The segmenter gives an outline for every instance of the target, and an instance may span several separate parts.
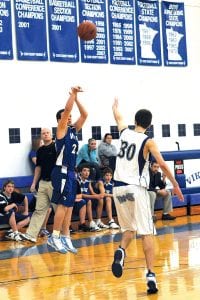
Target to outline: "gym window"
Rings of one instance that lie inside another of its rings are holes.
[[[163,124],[162,127],[162,137],[170,137],[170,125],[168,124]]]
[[[200,124],[199,123],[197,124],[193,124],[194,136],[200,136]]]
[[[148,136],[148,137],[153,138],[154,136],[154,126],[152,125],[146,130],[145,134],[149,135]]]
[[[178,136],[182,137],[180,136],[186,136],[186,125],[184,124],[178,124]]]
[[[32,140],[41,136],[41,128],[31,128],[31,138]]]
[[[92,126],[92,138],[94,138],[96,140],[101,140],[101,126]]]
[[[118,127],[116,126],[110,126],[110,132],[112,135],[113,139],[119,139],[119,134]]]
[[[83,140],[82,135],[82,130],[81,128],[77,134],[78,138],[78,141],[82,141]]]
[[[16,143],[20,143],[20,128],[9,128],[9,143],[12,144]]]
[[[57,127],[52,127],[52,135],[54,141],[56,137],[56,135]]]

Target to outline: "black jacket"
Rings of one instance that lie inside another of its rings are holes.
[[[159,188],[160,189],[164,189],[166,187],[166,183],[164,182],[163,181],[161,176],[161,172],[158,172],[154,174],[150,169],[150,180],[149,189],[147,190],[151,191],[155,191],[158,186]]]

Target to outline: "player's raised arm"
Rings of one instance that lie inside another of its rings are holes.
[[[113,114],[118,127],[119,132],[121,132],[123,129],[128,127],[124,122],[123,118],[120,112],[119,113],[119,108],[118,108],[119,106],[118,99],[116,96],[114,99],[114,102],[112,106]]]
[[[69,92],[69,97],[66,103],[65,108],[61,116],[61,120],[60,118],[58,124],[57,128],[57,132],[56,135],[58,139],[62,139],[65,135],[67,131],[68,120],[69,120],[74,103],[76,99],[77,95],[78,92],[82,92],[82,88],[78,86],[74,87],[72,87],[70,93]]]
[[[83,126],[83,125],[85,122],[87,118],[88,114],[84,106],[82,105],[77,96],[77,95],[76,93],[75,102],[76,104],[80,113],[80,116],[74,124],[74,126],[76,127],[77,133]]]

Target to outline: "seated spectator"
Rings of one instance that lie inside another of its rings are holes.
[[[96,146],[96,140],[92,138],[91,137],[88,141],[88,144],[84,144],[80,149],[78,152],[77,156],[76,165],[79,171],[82,164],[87,163],[89,163],[90,169],[90,178],[93,179],[98,179],[102,176],[101,175],[98,156]]]
[[[29,158],[31,165],[31,167],[34,174],[34,172],[36,164],[36,155],[37,151],[39,148],[39,147],[43,145],[43,139],[42,141],[41,137],[35,137],[37,138],[33,138],[32,143],[32,148],[30,152],[29,153]]]
[[[103,174],[103,181],[105,192],[104,196],[106,209],[107,214],[108,218],[108,224],[109,228],[114,229],[119,229],[120,227],[115,222],[112,215],[112,211],[113,197],[112,191],[113,189],[113,183],[112,179],[113,175],[112,169],[107,167],[107,168],[104,169]]]
[[[106,133],[104,137],[102,142],[99,144],[98,149],[98,154],[100,161],[100,165],[102,169],[106,167],[110,167],[114,173],[116,159],[117,153],[117,148],[112,143],[112,137],[111,133]]]
[[[74,213],[79,216],[80,222],[78,226],[78,230],[81,231],[87,232],[90,231],[90,226],[89,228],[86,224],[86,209],[87,201],[84,199],[83,199],[81,191],[81,187],[79,183],[79,181],[77,181],[77,193],[74,206],[73,209],[73,213]]]
[[[29,214],[28,199],[25,195],[21,193],[16,191],[14,181],[10,179],[9,179],[5,181],[2,188],[2,194],[5,196],[9,203],[14,203],[22,210],[22,214],[28,216]]]
[[[82,198],[86,201],[86,208],[87,216],[89,224],[90,231],[99,231],[102,229],[108,228],[108,226],[104,224],[101,220],[102,213],[103,207],[103,200],[105,192],[103,184],[101,181],[94,181],[92,184],[90,180],[89,181],[90,172],[90,168],[88,164],[83,164],[80,170],[80,176],[78,180],[79,182],[82,194]],[[97,220],[96,223],[93,219],[92,204],[92,200],[94,199],[98,200],[97,201]],[[98,193],[95,193],[96,189]],[[92,186],[93,183],[93,188]]]
[[[27,208],[28,199],[23,195],[14,191],[14,183],[12,180],[8,180],[4,183],[3,187],[3,191],[0,194],[0,222],[3,224],[9,224],[11,228],[6,234],[5,237],[9,239],[17,241],[21,241],[23,240],[20,235],[19,230],[29,224],[30,220],[30,219]],[[22,204],[20,203],[25,200],[25,207],[23,213],[18,212],[18,207],[17,203]]]
[[[166,189],[166,176],[162,175],[160,171],[159,173],[159,164],[156,162],[152,162],[150,168],[150,179],[149,190],[148,190],[150,198],[151,212],[152,212],[153,220],[156,221],[156,216],[154,215],[154,211],[155,201],[159,199],[160,197],[163,201],[163,209],[162,220],[173,220],[176,218],[168,213],[173,210],[172,203],[171,191]]]

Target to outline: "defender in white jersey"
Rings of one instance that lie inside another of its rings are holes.
[[[154,259],[154,250],[153,239],[154,227],[151,213],[149,196],[147,190],[149,183],[149,157],[150,153],[154,156],[160,167],[172,183],[175,193],[182,202],[184,198],[178,184],[164,160],[155,142],[145,134],[146,129],[151,125],[152,115],[150,111],[145,109],[139,110],[135,116],[135,129],[131,130],[125,125],[118,108],[118,101],[116,98],[113,105],[113,112],[120,134],[120,150],[117,156],[114,176],[115,184],[114,182],[113,194],[119,223],[122,230],[122,237],[121,244],[114,254],[114,260],[112,264],[112,272],[115,277],[121,277],[123,271],[125,255],[125,251],[133,238],[135,232],[141,235],[147,269],[148,271],[146,275],[148,289],[146,293],[151,294],[157,293],[158,290],[155,275],[153,271]]]

